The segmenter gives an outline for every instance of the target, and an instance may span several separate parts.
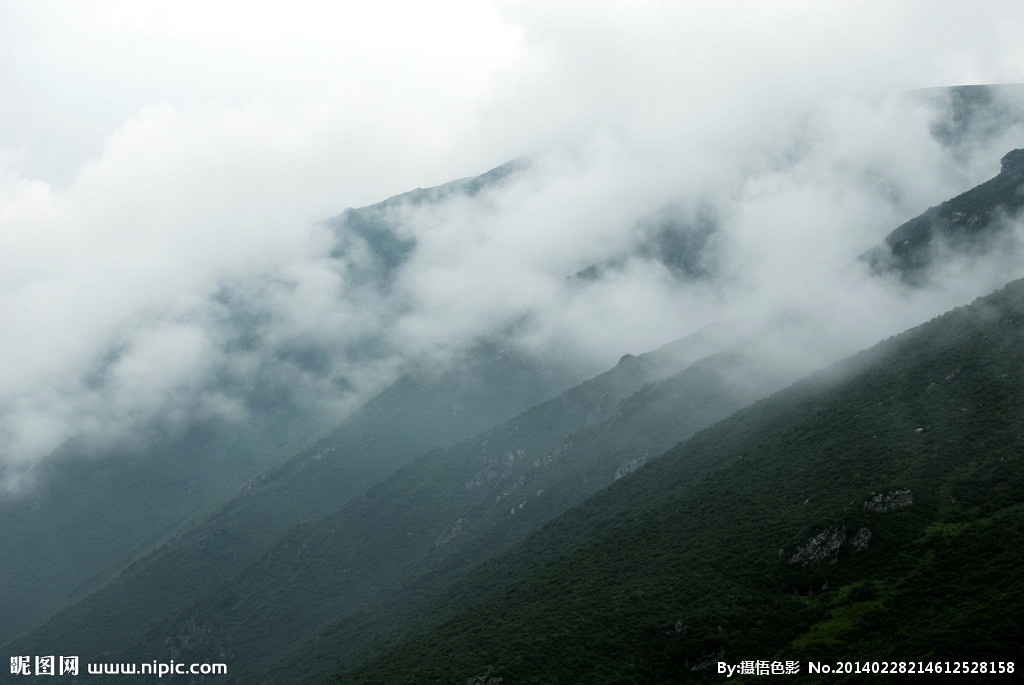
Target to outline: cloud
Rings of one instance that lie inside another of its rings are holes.
[[[944,96],[893,96],[907,89],[969,81],[1024,79],[1024,51],[1015,37],[1024,15],[1015,4],[859,3],[806,4],[545,3],[393,3],[323,10],[321,3],[43,2],[0,5],[5,103],[0,117],[0,375],[0,458],[12,483],[70,437],[115,437],[158,417],[183,425],[197,416],[238,423],[264,410],[273,397],[309,412],[343,414],[395,376],[411,358],[447,358],[482,336],[500,336],[534,353],[590,372],[726,317],[760,320],[827,294],[833,307],[864,314],[845,341],[869,344],[983,284],[979,281],[924,302],[838,276],[854,257],[904,220],[996,173],[1000,155],[1021,144],[1020,122],[959,132],[972,144],[951,147],[935,137],[936,117],[950,114]],[[529,152],[531,167],[476,195],[391,206],[381,221],[414,248],[389,267],[366,235],[340,235],[320,220],[409,189],[467,176]],[[650,247],[652,225],[683,233],[713,224],[702,258],[708,278],[683,278]],[[600,278],[572,278],[595,264]]]

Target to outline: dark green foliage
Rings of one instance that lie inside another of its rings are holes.
[[[489,562],[464,580],[474,604],[437,628],[342,676],[338,683],[458,683],[491,667],[508,683],[640,683],[720,680],[715,662],[754,659],[1015,660],[1024,636],[1018,620],[1024,607],[1024,584],[1019,573],[1024,553],[1024,281],[906,333],[733,415],[564,514],[523,544]],[[842,543],[806,564],[790,561],[820,533],[839,533]],[[537,566],[535,540],[560,549],[559,558]],[[852,543],[861,528],[871,529],[870,539],[862,550]],[[489,587],[493,593],[481,601],[478,587]]]

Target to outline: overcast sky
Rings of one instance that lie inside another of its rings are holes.
[[[0,461],[27,469],[65,439],[184,405],[244,417],[244,402],[211,389],[205,378],[225,375],[224,335],[211,295],[226,282],[246,283],[268,272],[289,288],[246,291],[275,309],[278,326],[265,331],[268,346],[299,335],[344,353],[339,340],[386,333],[395,355],[370,365],[336,364],[362,399],[405,358],[532,315],[531,345],[577,348],[596,364],[648,349],[711,319],[721,305],[779,306],[907,218],[995,174],[1001,153],[1022,143],[1012,130],[956,163],[928,135],[931,113],[892,97],[912,89],[959,84],[1024,81],[1024,7],[1018,2],[394,2],[290,2],[0,0]],[[473,175],[528,153],[544,160],[531,177],[480,205],[452,204],[428,216],[408,217],[421,249],[400,281],[406,314],[399,317],[389,303],[347,300],[344,274],[325,263],[326,239],[316,221],[397,193]],[[636,268],[579,296],[560,292],[564,276],[627,247],[636,221],[667,203],[693,211],[706,202],[726,213],[731,291],[681,291],[665,285],[665,274]],[[125,353],[101,390],[82,379],[113,345]],[[241,378],[263,360],[232,358],[230,372]]]
[[[295,186],[329,174],[309,193],[327,205],[367,203],[417,185],[433,185],[571,136],[586,137],[602,126],[622,135],[658,134],[684,113],[688,120],[719,119],[725,104],[787,107],[835,93],[878,93],[931,86],[1022,80],[1024,49],[1019,40],[1024,12],[1015,2],[577,2],[497,2],[458,0],[431,2],[292,2],[6,0],[0,4],[0,84],[3,90],[0,136],[7,176],[37,178],[64,187],[128,136],[138,157],[168,152],[142,145],[211,145],[230,128],[234,135],[219,142],[221,163],[274,164],[282,167],[274,184],[296,175]],[[737,107],[730,123],[750,115]],[[180,148],[182,162],[196,150]]]

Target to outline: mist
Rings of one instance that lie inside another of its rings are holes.
[[[719,321],[740,321],[752,329],[787,312],[800,311],[820,334],[777,344],[763,363],[800,367],[827,363],[1021,276],[1013,251],[948,263],[927,289],[873,276],[855,261],[899,224],[998,173],[1001,155],[1024,144],[1021,92],[1000,90],[991,117],[957,128],[948,94],[925,87],[1024,80],[1024,48],[1018,42],[1024,11],[1009,2],[968,7],[919,3],[804,6],[630,4],[446,3],[428,12],[400,2],[375,11],[323,10],[315,3],[269,4],[6,3],[0,10],[5,100],[0,120],[0,478],[6,493],[28,488],[39,465],[71,438],[97,445],[128,439],[156,421],[172,432],[200,420],[242,427],[271,411],[338,421],[413,366],[443,368],[481,340],[495,341],[584,379],[629,353],[642,353]],[[514,171],[472,193],[457,185],[435,196],[396,198],[373,214],[391,241],[382,249],[338,214],[410,190],[477,175],[515,158]]]

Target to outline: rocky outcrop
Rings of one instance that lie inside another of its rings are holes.
[[[463,517],[458,519],[457,519],[435,543],[434,547],[437,548],[441,547],[455,539],[461,532],[466,519]]]
[[[645,464],[647,460],[647,454],[642,455],[625,460],[618,468],[614,476],[614,480],[618,480],[623,477],[635,471]]]
[[[884,513],[913,504],[913,493],[908,489],[875,494],[864,503],[863,507],[865,511],[875,513]]]
[[[806,543],[798,548],[788,559],[790,564],[799,564],[803,566],[808,566],[834,557],[847,539],[845,525],[836,527],[830,527],[818,533]]]
[[[856,551],[862,551],[866,550],[869,544],[872,534],[871,530],[865,526],[861,526],[850,540],[851,547]]]

